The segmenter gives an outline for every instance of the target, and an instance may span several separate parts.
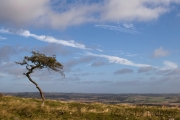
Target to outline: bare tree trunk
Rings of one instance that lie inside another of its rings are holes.
[[[32,83],[36,85],[36,87],[39,91],[42,99],[42,103],[41,106],[45,106],[44,105],[45,98],[43,92],[35,81],[33,81],[29,75],[31,72],[29,72],[25,74]]]

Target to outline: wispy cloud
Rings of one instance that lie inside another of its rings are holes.
[[[72,47],[82,49],[88,49],[90,48],[86,48],[86,46],[82,44],[78,43],[73,40],[68,40],[70,41],[64,40],[60,40],[55,38],[51,36],[42,35],[38,35],[30,33],[30,31],[21,29],[22,30],[8,29],[1,28],[0,31],[0,33],[4,33],[15,34],[25,37],[32,37],[38,40],[50,43],[54,43],[63,45],[64,46]]]
[[[4,40],[7,39],[7,38],[0,36],[0,40]]]
[[[169,55],[170,52],[167,50],[163,49],[163,47],[161,47],[155,50],[154,51],[152,55],[153,58],[163,57]]]
[[[124,23],[123,26],[128,29],[135,29],[133,24],[130,24]]]
[[[179,13],[175,16],[180,17],[180,13]]]
[[[124,58],[119,58],[121,57],[107,55],[101,54],[95,54],[88,52],[85,54],[88,55],[104,58],[106,59],[111,63],[115,63],[125,65],[137,67],[151,67],[151,65],[145,64],[141,64],[135,63],[131,61]]]
[[[133,28],[135,27],[129,26],[127,25],[129,24],[125,24],[125,27],[123,24],[123,27],[119,25],[118,26],[108,25],[95,25],[95,27],[105,29],[112,30],[116,31],[129,33],[134,34],[140,33],[135,29]]]
[[[1,26],[0,33],[10,33],[8,29],[5,29],[2,27]]]
[[[134,54],[126,53],[125,56],[132,57],[138,56],[138,54]]]
[[[171,71],[176,71],[174,70],[179,69],[177,64],[173,62],[169,61],[165,60],[167,61],[163,61],[163,66],[161,67],[150,66],[146,67],[142,67],[138,69],[138,73],[145,73],[153,71],[155,72],[156,70],[159,75],[159,73],[163,74]]]
[[[164,66],[162,67],[160,67],[156,70],[158,70],[157,73],[157,75],[169,76],[174,75],[172,76],[178,75],[179,76],[180,69],[179,68],[177,64],[173,62],[169,61],[165,61],[163,62]]]

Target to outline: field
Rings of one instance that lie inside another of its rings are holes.
[[[97,102],[108,104],[117,104],[122,103],[135,104],[135,105],[139,104],[154,105],[164,105],[168,106],[175,105],[180,105],[180,94],[106,94],[84,93],[47,93],[45,92],[44,94],[46,99],[58,100],[65,101],[84,102],[86,103]],[[5,95],[9,95],[14,96],[26,98],[40,98],[40,96],[38,92],[21,92],[19,93],[4,93]]]
[[[126,104],[123,103],[119,104],[107,104],[96,102],[91,102],[87,103],[81,102],[75,102],[55,100],[46,100],[45,105],[46,106],[41,107],[41,99],[33,98],[24,98],[12,96],[5,96],[1,98],[0,99],[0,119],[3,120],[128,120],[180,120],[180,110],[179,106],[166,106],[162,105],[155,106],[138,104],[134,105]]]

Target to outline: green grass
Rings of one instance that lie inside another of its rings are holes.
[[[180,108],[178,107],[167,107],[161,106],[163,107],[147,106],[135,106],[124,104],[116,104],[114,105],[98,103],[87,103],[69,102],[65,102],[53,100],[46,100],[45,102],[45,106],[41,107],[41,101],[40,99],[28,98],[24,98],[9,96],[5,96],[1,98],[0,99],[0,120],[128,120],[170,120],[168,119],[173,118],[176,120],[180,120]]]

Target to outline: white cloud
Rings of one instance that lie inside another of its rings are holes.
[[[151,67],[151,65],[145,64],[138,64],[128,60],[124,58],[121,58],[116,56],[112,56],[100,54],[95,54],[88,52],[85,54],[98,57],[105,58],[111,63],[115,63],[125,65],[137,67]]]
[[[173,2],[179,3],[178,1],[172,0],[171,1],[163,0],[158,1],[156,0],[106,0],[106,3],[103,10],[102,18],[103,20],[114,21],[147,21],[156,19],[161,15],[164,13],[168,12],[170,10],[169,5],[170,7],[170,3],[175,3]]]
[[[169,51],[168,50],[164,50],[161,46],[160,48],[156,49],[153,54],[152,57],[157,58],[157,57],[161,57],[169,55]]]
[[[135,34],[139,33],[137,30],[127,25],[126,26],[122,25],[125,27],[121,27],[120,25],[116,26],[110,25],[95,25],[95,27],[100,28],[112,30],[122,32],[130,33]]]
[[[72,25],[76,25],[83,24],[89,22],[120,22],[143,21],[148,21],[156,19],[161,15],[171,10],[172,3],[179,4],[180,2],[179,0],[105,0],[98,2],[91,2],[90,0],[86,0],[86,2],[73,2],[69,4],[67,1],[59,1],[55,4],[52,4],[53,1],[47,0],[29,1],[31,0],[11,0],[13,1],[5,0],[0,0],[1,4],[0,5],[0,24],[13,25],[18,27],[23,25],[43,26],[55,28],[65,28]]]
[[[46,12],[49,11],[49,0],[40,0],[36,1],[22,0],[14,0],[10,1],[6,0],[0,0],[1,4],[0,5],[0,21],[1,23],[5,23],[16,26],[20,26],[25,25],[31,23],[31,24],[36,21],[40,21],[42,18],[45,19]]]
[[[169,61],[164,61],[164,67],[160,69],[165,70],[173,70],[178,68],[178,65],[176,63]]]
[[[41,26],[45,26],[55,28],[64,28],[68,26],[81,24],[86,22],[90,22],[94,21],[94,19],[92,15],[94,12],[98,11],[99,7],[96,7],[99,5],[94,5],[76,4],[78,3],[73,4],[69,4],[67,3],[63,4],[63,1],[57,2],[56,4],[58,5],[52,5],[53,1],[47,0],[30,1],[28,0],[19,0],[7,1],[1,0],[0,9],[0,23],[5,23],[16,26],[28,25]],[[62,10],[60,9],[65,8]]]
[[[131,28],[129,29],[134,29],[134,25],[132,24],[130,24],[124,23],[123,26],[128,29]]]
[[[30,31],[26,30],[24,30],[20,29],[22,30],[7,29],[0,29],[0,33],[6,33],[13,34],[17,34],[21,36],[28,37],[32,37],[38,40],[50,43],[54,43],[59,44],[66,46],[77,48],[82,49],[88,49],[85,45],[78,43],[73,40],[68,41],[64,40],[60,40],[53,37],[52,36],[38,35],[30,33]]]
[[[0,32],[1,33],[10,33],[9,30],[5,29],[1,27]]]

